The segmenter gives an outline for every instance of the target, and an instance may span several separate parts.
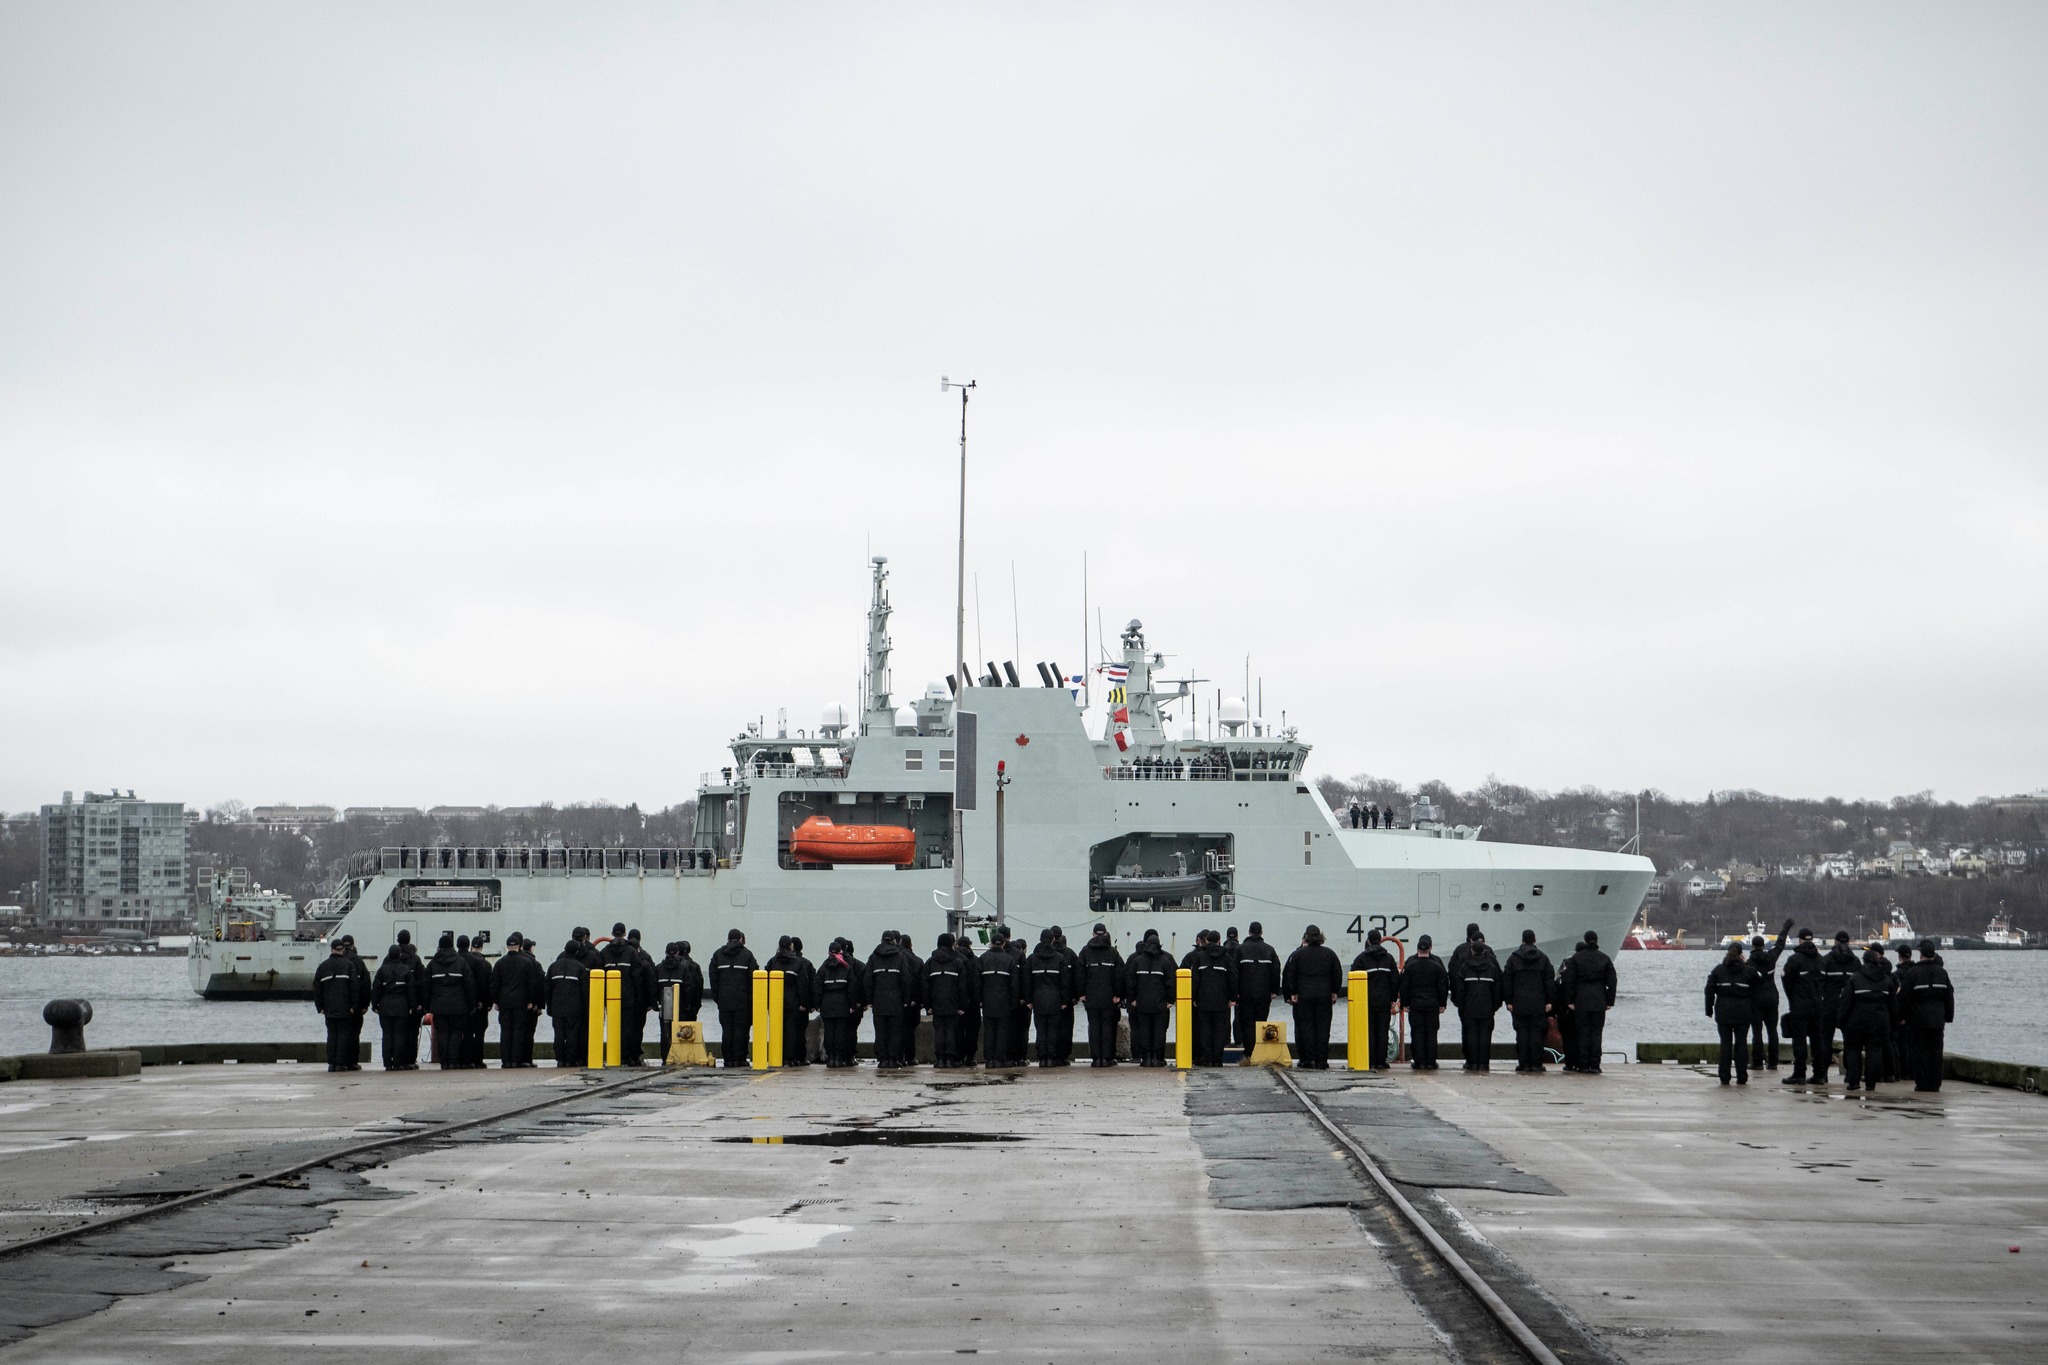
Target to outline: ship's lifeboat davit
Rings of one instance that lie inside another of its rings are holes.
[[[909,828],[887,825],[840,825],[823,816],[810,816],[791,833],[790,855],[797,863],[820,864],[893,864],[907,868],[915,861],[916,833]]]

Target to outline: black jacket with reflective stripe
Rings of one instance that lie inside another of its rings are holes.
[[[1134,1012],[1146,1014],[1167,1013],[1173,1008],[1176,998],[1176,968],[1172,959],[1155,941],[1147,940],[1139,945],[1126,961],[1124,998]]]
[[[735,1011],[751,1014],[753,999],[753,972],[758,969],[758,961],[744,943],[729,942],[714,951],[709,961],[709,990],[720,1011]]]
[[[1280,992],[1282,965],[1277,952],[1259,935],[1249,935],[1240,944],[1236,953],[1239,999],[1247,1003],[1263,1003]]]

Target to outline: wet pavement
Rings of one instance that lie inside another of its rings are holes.
[[[357,1139],[490,1114],[563,1093],[568,1103],[355,1160],[0,1265],[0,1304],[24,1338],[3,1359],[273,1361],[294,1347],[374,1352],[389,1361],[606,1357],[751,1361],[999,1353],[1021,1360],[1505,1359],[1460,1291],[1393,1219],[1347,1156],[1261,1071],[1137,1071],[654,1073],[632,1090],[595,1095],[577,1072],[330,1073],[291,1067],[186,1067],[119,1081],[20,1083],[0,1089],[0,1209],[14,1238],[43,1223],[121,1208]],[[1874,1100],[1760,1083],[1727,1091],[1693,1068],[1632,1066],[1602,1076],[1296,1073],[1298,1080],[1520,1310],[1575,1341],[1570,1361],[2033,1360],[2047,1325],[2048,1109],[2038,1096],[1954,1084],[1934,1098],[1889,1086]]]
[[[287,1245],[171,1257],[170,1270],[207,1278],[47,1327],[5,1351],[10,1360],[276,1360],[280,1349],[369,1348],[388,1360],[499,1360],[508,1348],[536,1358],[767,1360],[873,1355],[993,1353],[1046,1361],[1173,1357],[1193,1361],[1342,1358],[1447,1361],[1441,1339],[1345,1206],[1256,1211],[1222,1207],[1211,1195],[1185,1106],[1186,1081],[1172,1072],[1072,1069],[1006,1079],[963,1073],[807,1072],[683,1081],[564,1135],[478,1136],[363,1171],[371,1184],[409,1197],[340,1200],[329,1225]],[[789,1137],[925,1133],[995,1137],[994,1141],[799,1143]],[[1230,1081],[1271,1089],[1271,1079],[1247,1071]]]
[[[1888,1084],[1869,1100],[1842,1090],[1780,1086],[1781,1072],[1758,1072],[1748,1087],[1720,1087],[1710,1070],[1638,1064],[1593,1077],[1547,1074],[1396,1073],[1407,1095],[1561,1191],[1558,1199],[1464,1189],[1437,1192],[1452,1215],[1525,1267],[1620,1354],[1641,1362],[2042,1360],[2048,1317],[2048,1105],[2039,1095],[1952,1082],[1931,1096]]]

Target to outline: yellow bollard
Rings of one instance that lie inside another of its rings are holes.
[[[783,1064],[786,1043],[784,1006],[787,975],[781,971],[769,972],[767,1004],[767,1037],[766,1066],[779,1069]]]
[[[623,973],[620,968],[606,970],[605,997],[606,1026],[605,1063],[608,1068],[622,1065],[624,1016],[623,1001]]]
[[[1194,1061],[1192,1019],[1192,971],[1181,967],[1176,973],[1176,995],[1174,1022],[1175,1066],[1184,1070],[1193,1068]]]
[[[750,1065],[755,1069],[767,1068],[768,1038],[767,1012],[769,989],[769,972],[757,968],[753,974],[752,993],[752,1030],[750,1038]]]
[[[587,988],[588,1005],[586,1037],[587,1064],[590,1068],[601,1069],[605,1064],[605,1044],[606,996],[605,973],[603,969],[593,969],[588,973]]]
[[[1356,1071],[1370,1070],[1370,1045],[1369,972],[1353,971],[1348,974],[1347,991],[1347,1068]]]

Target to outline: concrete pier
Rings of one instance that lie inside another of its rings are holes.
[[[173,1276],[88,1313],[52,1294],[47,1253],[0,1260],[0,1315],[33,1297],[52,1306],[5,1358],[276,1361],[281,1351],[329,1349],[435,1363],[524,1357],[750,1361],[973,1352],[1034,1360],[1508,1359],[1466,1339],[1470,1306],[1384,1231],[1377,1195],[1265,1073],[1079,1068],[1008,1076],[972,1072],[671,1074],[622,1099],[581,1098],[528,1119],[296,1181],[262,1208],[226,1209],[203,1227],[150,1218],[69,1253],[80,1281],[127,1263]],[[2048,1311],[2038,1259],[2048,1253],[2048,1108],[2037,1095],[1959,1085],[1928,1098],[1891,1086],[1875,1101],[1759,1084],[1726,1091],[1692,1068],[1630,1066],[1604,1076],[1296,1073],[1330,1112],[1476,1260],[1519,1275],[1592,1345],[1567,1360],[2037,1360]],[[185,1188],[274,1155],[563,1093],[582,1094],[591,1082],[575,1072],[340,1073],[282,1066],[170,1069],[120,1081],[18,1082],[0,1094],[0,1215],[8,1238],[125,1205],[106,1191]]]

